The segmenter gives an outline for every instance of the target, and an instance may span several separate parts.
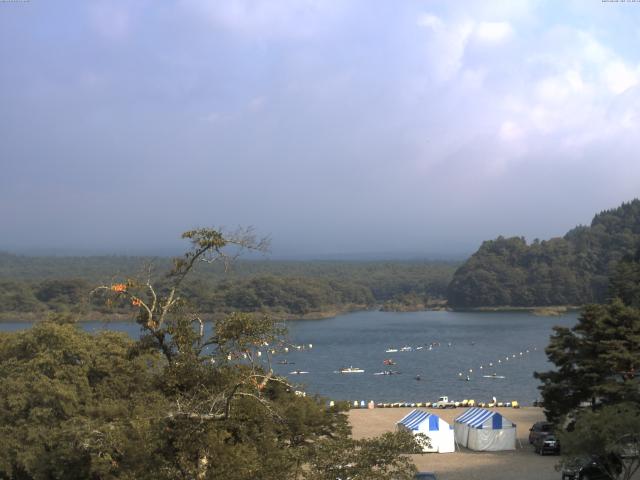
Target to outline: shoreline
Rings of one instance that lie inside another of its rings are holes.
[[[329,319],[343,314],[360,312],[375,311],[394,313],[405,313],[427,311],[475,312],[480,313],[513,312],[524,312],[539,316],[560,316],[564,314],[581,310],[581,306],[566,305],[554,306],[517,307],[510,306],[461,308],[453,308],[441,303],[434,305],[402,305],[402,308],[391,308],[384,304],[377,304],[372,306],[353,304],[300,314],[281,312],[257,311],[244,313],[257,314],[262,314],[270,316],[276,321],[317,320]],[[45,320],[56,315],[68,315],[77,318],[76,323],[99,322],[135,322],[135,313],[106,313],[95,310],[91,310],[83,313],[46,311],[40,312],[0,312],[0,323],[33,323]],[[211,320],[217,316],[230,314],[232,312],[224,312],[219,314],[203,314],[204,319]]]

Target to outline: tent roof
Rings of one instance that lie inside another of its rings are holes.
[[[474,428],[482,428],[485,423],[489,420],[492,420],[492,424],[493,428],[502,428],[503,426],[512,427],[514,425],[497,412],[484,409],[483,408],[473,407],[468,410],[459,416],[455,418],[455,422],[462,423]]]
[[[418,430],[419,427],[423,422],[428,421],[429,423],[429,431],[435,431],[439,430],[439,425],[440,417],[431,413],[415,409],[412,411],[399,421],[396,423],[402,425],[409,429],[414,430]]]

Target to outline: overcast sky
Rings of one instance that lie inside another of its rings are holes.
[[[271,235],[274,256],[322,256],[378,253],[426,256],[471,253],[483,239],[522,234],[529,240],[561,235],[576,224],[589,222],[594,214],[640,195],[640,3],[617,3],[594,0],[540,2],[315,0],[44,1],[0,2],[0,249],[124,253],[154,252],[179,247],[179,233],[195,226],[254,226],[258,232]]]

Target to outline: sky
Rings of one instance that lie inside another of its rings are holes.
[[[317,258],[367,255],[437,257],[470,254],[485,240],[501,235],[543,239],[559,236],[577,224],[588,224],[594,214],[640,195],[640,3],[595,0],[559,1],[224,0],[48,1],[0,2],[0,249],[17,252],[148,253],[181,249],[180,233],[191,228],[253,226],[258,234],[271,236],[273,258]]]

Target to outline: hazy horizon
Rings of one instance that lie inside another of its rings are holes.
[[[210,2],[205,0],[70,2],[0,2],[0,103],[0,251],[96,254],[178,254],[185,248],[179,234],[197,226],[254,226],[257,234],[272,237],[272,259],[386,258],[463,258],[485,241],[501,235],[546,239],[562,235],[578,224],[589,224],[595,214],[640,196],[640,135],[640,3],[593,0],[556,2],[338,1],[291,0]]]

